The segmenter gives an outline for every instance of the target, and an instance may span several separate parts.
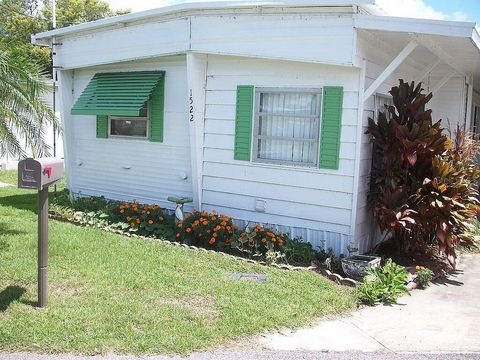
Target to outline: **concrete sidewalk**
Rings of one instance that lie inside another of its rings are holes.
[[[317,326],[288,333],[266,335],[261,342],[269,350],[349,351],[381,351],[404,352],[480,352],[480,255],[462,255],[460,266],[456,273],[439,283],[432,285],[426,290],[415,290],[410,297],[401,298],[398,305],[373,307],[365,308],[341,319],[320,322]]]

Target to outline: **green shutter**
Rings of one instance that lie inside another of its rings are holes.
[[[162,78],[153,91],[151,95],[150,106],[150,141],[159,142],[163,142],[164,124],[164,76]]]
[[[96,137],[99,138],[108,138],[108,116],[106,115],[97,115],[96,124]]]
[[[343,101],[343,87],[328,86],[323,88],[323,112],[321,128],[321,136],[319,150],[319,167],[327,169],[338,169],[339,165],[340,138]]]
[[[234,155],[234,160],[243,160],[248,161],[250,160],[251,148],[252,121],[253,113],[254,87],[250,85],[237,85],[236,111],[235,132]]]

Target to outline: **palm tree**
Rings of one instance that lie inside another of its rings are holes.
[[[18,159],[26,156],[28,150],[36,157],[49,156],[49,148],[44,139],[45,125],[58,123],[54,114],[40,97],[49,91],[51,86],[47,82],[46,77],[39,66],[0,50],[0,157],[7,155]]]

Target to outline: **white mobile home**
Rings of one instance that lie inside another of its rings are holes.
[[[480,36],[473,23],[386,17],[378,14],[372,0],[319,0],[310,2],[254,2],[190,3],[124,15],[34,35],[33,43],[53,46],[58,74],[66,165],[70,190],[81,195],[103,195],[108,198],[157,203],[166,208],[174,206],[166,200],[169,195],[192,196],[195,208],[220,211],[242,222],[258,222],[277,226],[318,246],[332,247],[337,253],[345,252],[349,242],[357,243],[362,251],[368,251],[374,230],[366,203],[371,156],[371,147],[365,129],[368,117],[375,117],[377,109],[390,100],[387,91],[401,79],[424,83],[425,90],[435,93],[431,105],[435,119],[448,119],[451,126],[477,127],[480,120]]]

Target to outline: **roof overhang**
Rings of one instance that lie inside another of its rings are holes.
[[[73,35],[74,34],[103,28],[118,25],[124,25],[128,23],[147,20],[151,18],[166,16],[170,16],[194,11],[223,10],[270,8],[290,8],[299,7],[303,8],[320,7],[357,6],[373,6],[376,0],[285,0],[281,1],[275,0],[273,1],[223,1],[201,2],[190,2],[148,10],[121,15],[53,30],[32,35],[31,40],[33,44],[40,45],[47,45],[50,38],[57,36]]]
[[[480,88],[480,33],[474,22],[462,22],[381,16],[362,14],[354,14],[354,27],[358,30],[359,36],[366,36],[375,41],[377,47],[396,55],[412,41],[416,42],[419,46],[408,56],[427,70],[430,64],[438,60],[443,64],[448,66],[458,75],[463,75],[473,80],[476,87]]]

